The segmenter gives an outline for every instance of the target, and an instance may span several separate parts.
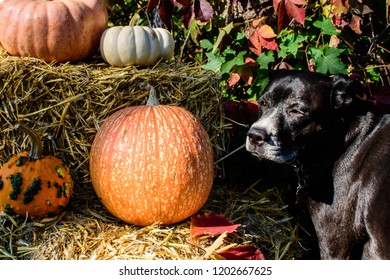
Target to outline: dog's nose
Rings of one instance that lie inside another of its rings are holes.
[[[248,134],[247,134],[249,142],[253,145],[261,145],[264,141],[265,143],[267,135],[265,131],[265,130],[252,127],[248,132]]]

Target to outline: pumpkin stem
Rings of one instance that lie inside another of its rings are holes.
[[[149,106],[156,106],[160,104],[157,97],[156,91],[154,87],[150,85],[147,86],[150,87],[150,91],[148,99],[146,105]]]
[[[42,148],[43,150],[41,139],[38,133],[33,130],[32,129],[21,124],[17,124],[15,127],[16,130],[20,130],[25,133],[30,137],[32,144],[31,150],[30,151],[28,155],[29,158],[36,160],[40,159],[42,156]]]
[[[138,19],[139,21],[140,15],[136,13],[137,14],[134,14],[132,18],[131,18],[129,22],[129,26],[132,27],[136,26]]]

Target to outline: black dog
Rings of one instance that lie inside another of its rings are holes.
[[[374,259],[390,259],[390,115],[381,115],[372,103],[361,99],[356,95],[363,90],[359,83],[341,75],[337,75],[332,78],[318,73],[294,71],[281,71],[270,77],[270,81],[259,100],[259,118],[251,127],[247,136],[246,149],[258,157],[280,163],[292,163],[298,172],[299,183],[297,194],[300,198],[304,192],[308,208],[317,235],[321,258],[326,259],[349,259],[353,258]]]

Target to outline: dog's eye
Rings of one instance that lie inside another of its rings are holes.
[[[260,108],[266,108],[267,106],[267,105],[266,101],[262,100],[259,100],[259,104]]]
[[[298,109],[294,108],[291,109],[287,112],[291,115],[293,115],[302,116],[306,114],[302,111]]]

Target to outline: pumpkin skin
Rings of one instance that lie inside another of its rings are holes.
[[[140,226],[150,225],[155,223],[164,224],[172,224],[183,220],[196,213],[205,203],[211,190],[213,181],[213,156],[212,145],[207,133],[203,127],[190,112],[178,106],[159,105],[128,106],[107,118],[97,133],[93,142],[90,153],[90,173],[93,187],[98,197],[109,212],[118,218],[128,223]]]
[[[19,215],[23,217],[40,218],[55,215],[60,213],[68,203],[73,193],[73,183],[68,169],[61,160],[51,155],[45,156],[34,159],[31,153],[26,152],[22,152],[12,156],[6,161],[0,169],[0,210],[10,215]],[[32,152],[34,151],[40,153],[41,149],[35,145],[42,145],[34,141],[41,140],[34,135]]]
[[[75,62],[83,59],[93,54],[98,50],[100,37],[107,27],[108,21],[108,15],[104,0],[0,0],[0,42],[7,51],[12,55],[24,57],[33,57],[42,59],[49,62],[51,61],[64,62],[70,61]]]
[[[172,35],[167,30],[165,31],[161,28],[151,28],[144,26],[114,26],[104,31],[100,40],[100,53],[104,60],[111,65],[116,66],[126,66],[133,65],[146,66],[154,64],[158,58],[163,58],[166,60],[172,57],[174,48],[174,43]]]
[[[168,60],[171,59],[174,53],[174,49],[175,45],[174,40],[172,35],[167,29],[161,28],[153,28],[156,33],[159,40],[160,46],[160,56],[158,56],[164,60]]]

